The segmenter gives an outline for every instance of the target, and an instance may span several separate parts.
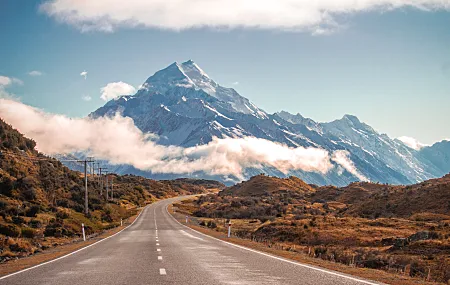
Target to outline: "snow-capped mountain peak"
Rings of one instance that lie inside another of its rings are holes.
[[[205,94],[213,97],[221,102],[221,107],[230,111],[253,115],[258,118],[267,119],[268,115],[262,110],[257,107],[246,98],[241,96],[232,88],[223,87],[210,78],[194,61],[190,60],[182,63],[175,62],[163,69],[157,72],[146,80],[136,95],[141,96],[151,95],[156,93],[161,94],[181,94],[181,100],[185,102],[188,97],[177,89],[190,89],[199,92],[190,94],[195,98],[204,98]]]
[[[189,147],[206,144],[214,138],[239,138],[251,136],[285,144],[291,147],[311,147],[324,149],[332,155],[336,151],[348,154],[347,172],[343,172],[342,168],[337,167],[324,176],[315,173],[303,172],[295,172],[289,173],[301,177],[310,183],[343,185],[360,178],[360,174],[370,180],[399,184],[411,183],[442,175],[448,172],[450,159],[446,155],[450,142],[438,144],[415,151],[403,143],[377,131],[354,116],[346,114],[340,119],[327,123],[319,123],[298,113],[294,115],[284,111],[271,115],[266,113],[232,88],[224,87],[214,81],[192,59],[182,63],[175,62],[148,78],[135,95],[123,96],[109,102],[90,115],[92,117],[113,116],[118,112],[133,119],[137,127],[146,132],[157,134],[159,144]],[[274,175],[285,175],[273,169],[263,168],[246,170],[246,175],[256,174],[262,171]]]

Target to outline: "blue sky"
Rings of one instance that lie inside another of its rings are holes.
[[[0,3],[0,26],[2,37],[0,52],[0,75],[21,80],[7,86],[7,91],[19,97],[24,103],[41,108],[49,112],[65,114],[74,117],[83,117],[105,103],[100,97],[100,89],[111,82],[122,81],[137,87],[156,71],[175,61],[194,60],[209,76],[222,85],[235,88],[239,93],[270,113],[283,110],[304,115],[318,121],[332,121],[347,113],[355,115],[376,129],[393,137],[410,136],[428,144],[450,137],[448,125],[450,121],[450,49],[450,11],[440,8],[426,11],[407,6],[394,9],[379,9],[372,7],[359,11],[336,16],[332,20],[312,18],[313,24],[302,22],[280,22],[276,16],[268,27],[258,27],[258,17],[249,17],[254,23],[235,23],[224,16],[224,23],[195,25],[201,20],[186,17],[186,22],[193,23],[194,28],[182,26],[183,19],[162,19],[162,28],[141,20],[142,15],[132,15],[138,24],[121,24],[115,21],[112,27],[88,20],[56,16],[39,8],[44,1],[28,1],[4,0]],[[64,9],[69,0],[57,0],[62,4],[54,9]],[[116,11],[109,11],[107,17],[123,17]],[[40,71],[42,76],[30,76],[29,71]],[[79,74],[85,70],[89,73],[86,80]],[[92,11],[78,10],[87,15]],[[89,95],[93,100],[82,100]],[[211,19],[200,19],[209,23]]]

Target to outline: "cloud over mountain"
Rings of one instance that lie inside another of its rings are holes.
[[[106,159],[115,164],[128,164],[142,170],[150,170],[155,173],[191,173],[199,171],[214,175],[233,175],[240,178],[245,168],[252,167],[270,166],[286,174],[291,170],[301,170],[309,172],[318,172],[324,174],[334,167],[330,160],[329,152],[320,148],[288,147],[286,145],[255,137],[214,139],[209,144],[185,148],[177,146],[165,146],[159,145],[152,140],[153,135],[142,133],[134,124],[132,119],[118,115],[111,117],[72,119],[62,115],[50,114],[16,101],[4,99],[0,99],[0,117],[23,133],[37,142],[37,148],[47,154],[57,154],[81,151],[100,159]]]
[[[134,94],[136,91],[135,87],[121,81],[119,82],[115,82],[109,83],[105,86],[101,88],[101,97],[99,97],[105,101],[108,101],[112,99],[114,99],[122,95],[127,95]]]
[[[398,137],[397,139],[404,143],[407,146],[415,150],[419,150],[427,145],[420,142],[416,139],[411,137],[403,136],[402,137]]]

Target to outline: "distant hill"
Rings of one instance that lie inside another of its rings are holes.
[[[220,195],[247,196],[258,196],[272,194],[276,192],[285,191],[292,191],[306,193],[314,192],[314,188],[307,184],[302,180],[298,178],[293,176],[285,178],[272,177],[262,174],[250,178],[248,181],[242,182],[235,185],[227,188],[222,191]]]
[[[361,189],[371,191],[371,194],[366,198],[356,202],[347,209],[348,214],[359,216],[378,217],[409,217],[415,214],[430,213],[448,215],[450,214],[450,174],[441,178],[428,180],[417,184],[406,186],[401,186],[377,185],[377,191],[373,191],[372,184]]]
[[[450,211],[450,173],[444,177],[425,181],[417,184],[405,186],[392,185],[364,182],[356,182],[344,187],[326,186],[318,187],[314,185],[309,185],[297,177],[281,178],[262,175],[255,176],[246,181],[227,188],[220,192],[220,196],[249,197],[256,197],[271,196],[276,201],[283,202],[285,197],[302,197],[303,202],[298,202],[307,205],[311,205],[315,203],[328,204],[339,204],[339,214],[370,218],[385,217],[409,217],[415,214],[427,213],[449,215]]]

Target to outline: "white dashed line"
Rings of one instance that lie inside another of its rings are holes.
[[[164,268],[160,268],[160,275],[166,275],[166,270]]]
[[[157,249],[157,252],[160,252],[161,250],[162,249]]]
[[[158,256],[158,260],[162,260],[162,256]]]
[[[159,246],[161,244],[157,243],[156,242],[156,246]]]

